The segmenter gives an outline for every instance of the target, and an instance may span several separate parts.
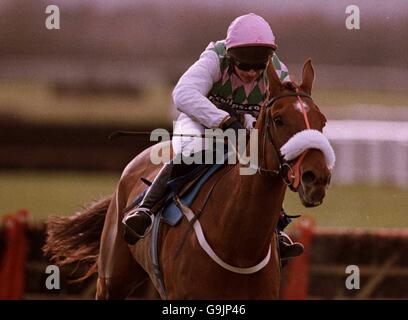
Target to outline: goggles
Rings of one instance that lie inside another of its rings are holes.
[[[248,71],[253,70],[258,71],[256,70],[261,70],[265,69],[267,65],[267,60],[266,62],[256,63],[244,63],[234,59],[234,63],[237,67],[239,69],[243,71]]]

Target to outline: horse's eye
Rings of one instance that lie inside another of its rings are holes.
[[[279,126],[283,126],[284,123],[283,122],[281,117],[279,116],[277,116],[273,118],[273,121],[275,125],[279,127]]]

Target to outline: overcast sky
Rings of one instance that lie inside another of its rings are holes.
[[[78,0],[49,0],[50,4],[58,4],[72,6],[80,5],[85,3],[95,5],[104,9],[139,5],[148,3],[159,4],[170,7],[189,5],[193,5],[197,7],[202,7],[218,9],[233,7],[241,8],[255,11],[263,8],[269,10],[273,9],[281,12],[296,13],[315,11],[323,12],[329,15],[339,15],[344,16],[345,12],[345,8],[349,5],[358,5],[360,9],[362,18],[366,14],[371,16],[390,17],[397,17],[403,16],[408,19],[408,0],[391,0],[387,1],[381,0],[304,0],[300,1],[296,0],[253,0],[249,1],[235,0],[173,0]],[[14,0],[0,0],[4,3]]]

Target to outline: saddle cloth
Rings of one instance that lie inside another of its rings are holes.
[[[177,194],[185,206],[190,206],[197,195],[202,186],[223,164],[219,164],[207,165],[203,164],[196,167],[184,175],[170,180],[167,184],[168,186],[166,194],[163,198],[164,199],[154,206],[153,212],[161,212],[161,217],[163,218],[164,222],[171,226],[175,226],[180,221],[182,214],[174,202],[173,197]],[[126,212],[138,205],[142,200],[148,189],[148,186],[145,190],[138,194],[129,206],[123,211]],[[225,163],[228,158],[228,154],[224,154],[224,163]]]
[[[183,190],[184,195],[180,196],[180,199],[183,204],[189,207],[190,206],[200,190],[202,186],[223,164],[214,164],[206,170],[204,174],[199,177],[198,181],[194,181],[190,188]],[[177,206],[174,201],[170,201],[164,208],[162,214],[163,219],[165,223],[169,224],[171,226],[175,226],[179,222],[182,217],[182,213]],[[171,199],[174,194],[175,193],[171,193]]]

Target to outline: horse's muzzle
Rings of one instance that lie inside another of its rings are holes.
[[[314,207],[322,204],[326,193],[330,179],[327,179],[323,184],[312,171],[307,171],[303,173],[302,172],[301,183],[299,186],[298,191],[299,196],[302,203],[305,207]]]

